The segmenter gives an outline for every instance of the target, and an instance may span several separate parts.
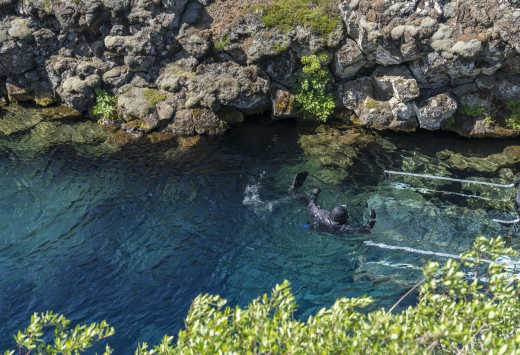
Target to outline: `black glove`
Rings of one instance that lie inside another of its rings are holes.
[[[308,175],[308,172],[306,171],[302,171],[295,175],[291,184],[289,188],[289,191],[290,193],[295,191],[302,186],[306,179]]]
[[[376,213],[374,209],[371,209],[370,216],[368,223],[369,227],[372,229],[374,226],[376,222]]]

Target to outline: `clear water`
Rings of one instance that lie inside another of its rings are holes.
[[[109,344],[120,354],[133,353],[137,340],[156,344],[164,334],[177,335],[192,299],[199,293],[219,293],[233,305],[243,306],[285,279],[289,280],[299,305],[297,316],[303,318],[332,303],[338,297],[368,295],[375,298],[375,307],[390,306],[421,277],[420,269],[429,260],[446,258],[401,250],[388,250],[364,243],[369,240],[376,243],[456,254],[468,247],[479,234],[490,236],[510,234],[510,230],[491,222],[491,218],[513,216],[506,210],[497,210],[486,199],[420,190],[416,187],[461,192],[459,185],[427,184],[419,180],[387,179],[382,172],[384,168],[402,169],[405,160],[416,156],[429,157],[435,169],[435,153],[447,147],[463,153],[474,152],[484,155],[499,152],[511,141],[471,141],[425,133],[413,135],[387,135],[384,139],[396,146],[391,150],[367,148],[341,184],[328,184],[318,178],[320,171],[312,171],[303,191],[319,186],[322,190],[321,205],[329,209],[340,203],[347,203],[354,224],[366,220],[369,205],[377,211],[377,225],[370,236],[335,236],[305,229],[306,209],[285,195],[292,174],[308,164],[311,158],[300,149],[297,140],[302,129],[290,124],[273,125],[252,124],[233,131],[224,137],[203,139],[198,145],[173,159],[164,159],[169,146],[141,146],[102,158],[85,157],[68,146],[53,147],[43,154],[27,156],[9,149],[0,150],[0,335],[0,349],[14,347],[11,334],[25,327],[32,312],[50,310],[62,313],[75,322],[107,321],[117,329]],[[512,191],[496,191],[485,198],[506,200],[506,209],[511,206]],[[452,172],[451,176],[479,178],[477,173]],[[499,176],[479,176],[500,182]],[[414,304],[411,296],[403,305]]]

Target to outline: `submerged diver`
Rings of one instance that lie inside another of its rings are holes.
[[[297,189],[302,186],[308,174],[307,172],[300,172],[295,177],[289,189],[289,194],[297,197],[306,204],[310,214],[313,219],[313,227],[317,229],[336,234],[349,234],[362,233],[366,234],[370,233],[376,222],[376,212],[371,208],[370,218],[366,225],[356,226],[347,225],[349,215],[344,205],[337,206],[331,211],[323,209],[317,204],[317,199],[321,190],[318,188],[314,188],[311,192],[309,200],[304,196],[296,196]]]

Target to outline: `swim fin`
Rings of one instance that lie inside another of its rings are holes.
[[[308,175],[308,172],[306,171],[302,171],[295,175],[295,177],[294,177],[291,185],[290,186],[289,191],[294,191],[301,187],[304,183]]]

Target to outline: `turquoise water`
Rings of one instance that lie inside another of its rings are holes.
[[[382,169],[401,169],[408,159],[424,160],[415,171],[426,171],[437,163],[435,153],[447,147],[461,153],[478,152],[483,155],[499,152],[511,141],[471,141],[425,133],[414,135],[388,135],[384,137],[394,148],[370,146],[363,150],[347,177],[338,184],[324,182],[317,171],[312,171],[303,191],[319,186],[323,192],[320,201],[323,207],[332,208],[337,203],[347,203],[354,224],[366,221],[369,206],[377,211],[377,225],[370,236],[335,236],[305,229],[303,225],[308,221],[304,206],[286,197],[285,193],[293,173],[309,164],[310,157],[302,151],[297,141],[302,129],[290,124],[273,125],[251,124],[218,138],[205,138],[196,146],[173,159],[164,159],[169,145],[141,146],[109,156],[93,158],[76,152],[69,146],[54,147],[42,154],[28,155],[0,148],[0,335],[0,349],[14,347],[11,335],[25,327],[31,314],[37,311],[53,310],[64,314],[74,322],[107,321],[116,328],[116,334],[108,341],[118,354],[133,353],[137,340],[156,344],[164,334],[176,335],[194,297],[200,293],[219,293],[233,305],[244,305],[286,279],[290,281],[299,306],[297,316],[303,319],[340,297],[367,295],[375,297],[375,307],[390,306],[421,277],[420,269],[429,260],[447,260],[443,257],[413,251],[385,249],[366,242],[456,254],[468,247],[477,235],[506,235],[512,232],[490,221],[496,217],[509,218],[513,191],[464,191],[456,184],[429,184],[419,180],[388,179]],[[452,177],[484,178],[499,182],[506,182],[495,174],[449,171]],[[432,190],[464,193],[473,197],[416,189],[420,187]],[[498,209],[492,200],[505,200],[503,209]],[[513,165],[501,174],[519,173]],[[402,305],[414,304],[410,296]]]

